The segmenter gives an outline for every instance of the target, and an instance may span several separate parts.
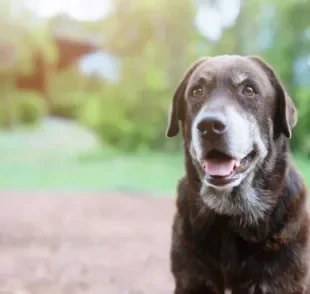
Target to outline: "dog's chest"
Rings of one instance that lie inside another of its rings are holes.
[[[240,283],[248,279],[248,277],[252,275],[252,271],[247,266],[249,260],[251,260],[256,249],[224,226],[221,226],[221,229],[216,225],[210,227],[207,234],[197,242],[197,247],[199,254],[198,258],[208,266],[212,263],[212,265],[218,268],[224,275],[227,282],[241,280]]]

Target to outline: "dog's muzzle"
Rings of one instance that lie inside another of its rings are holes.
[[[199,114],[196,120],[193,131],[195,133],[193,137],[193,145],[196,152],[206,182],[215,186],[223,186],[236,181],[240,178],[241,174],[245,172],[250,166],[252,161],[256,154],[253,142],[250,138],[246,121],[235,112],[228,116],[222,112],[208,110]]]

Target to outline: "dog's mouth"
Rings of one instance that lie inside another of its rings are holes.
[[[238,160],[218,150],[214,149],[209,152],[203,162],[202,167],[206,175],[205,180],[210,184],[214,186],[222,186],[226,185],[235,181],[239,178],[241,174],[247,171],[251,165],[256,154],[255,149],[246,155],[242,160]]]

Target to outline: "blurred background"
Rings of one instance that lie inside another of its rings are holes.
[[[167,255],[176,181],[183,175],[183,158],[180,138],[166,140],[165,135],[168,108],[174,90],[184,72],[198,57],[222,54],[258,54],[274,67],[299,110],[299,121],[294,130],[291,146],[296,163],[310,188],[310,0],[304,0],[108,0],[0,0],[0,184],[2,207],[0,222],[0,240],[2,259],[7,260],[0,266],[0,290],[9,290],[13,293],[88,293],[122,294],[137,293],[170,293],[171,279],[168,272]],[[89,257],[80,253],[87,249],[92,248]],[[118,252],[127,252],[121,259]],[[142,257],[137,258],[136,253],[141,251]],[[39,195],[48,195],[53,197],[35,197]],[[60,195],[70,195],[73,197],[56,197]],[[17,288],[27,292],[14,292]],[[128,268],[133,276],[128,277]]]
[[[183,173],[180,139],[169,140],[165,138],[167,112],[173,91],[188,66],[201,56],[221,54],[259,54],[269,62],[280,76],[299,109],[299,119],[291,146],[307,181],[308,157],[310,153],[310,69],[310,1],[304,0],[273,1],[209,0],[113,0],[52,1],[48,0],[2,0],[0,6],[1,19],[0,28],[0,72],[1,76],[0,141],[0,188],[26,190],[88,190],[100,191],[121,190],[148,191],[165,194],[174,192],[176,181]]]

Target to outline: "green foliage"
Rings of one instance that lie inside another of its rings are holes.
[[[76,119],[80,108],[83,104],[88,98],[88,93],[84,93],[84,86],[85,82],[76,69],[76,68],[72,67],[59,73],[55,73],[51,74],[49,85],[49,89],[48,93],[50,101],[50,114],[54,116],[61,117],[69,119]]]
[[[81,92],[67,92],[63,93],[58,93],[58,95],[54,96],[51,97],[50,112],[49,110],[50,115],[58,117],[61,117],[69,119],[76,119],[78,115],[79,110],[86,98],[87,97],[85,93]]]
[[[85,125],[94,129],[103,141],[127,151],[157,149],[168,148],[172,141],[165,140],[165,131],[167,119],[167,107],[171,98],[171,92],[168,87],[169,80],[165,71],[161,69],[153,63],[142,64],[139,58],[134,58],[126,60],[124,67],[124,78],[119,85],[105,85],[100,92],[89,94],[87,96],[87,101],[80,111],[80,119]],[[133,69],[140,63],[139,71]],[[151,72],[148,68],[152,68]]]
[[[46,116],[47,112],[47,107],[46,102],[42,96],[35,92],[28,91],[11,92],[8,97],[10,103],[8,105],[2,104],[0,108],[0,126],[5,128],[9,126],[9,119],[8,115],[14,118],[13,122],[17,124],[28,125],[33,125],[37,124]]]
[[[83,122],[95,130],[103,141],[127,151],[142,151],[152,149],[176,149],[179,145],[179,140],[165,140],[165,134],[168,109],[174,89],[179,81],[188,65],[198,57],[197,50],[193,50],[193,42],[196,42],[196,36],[193,32],[193,7],[191,1],[184,1],[172,0],[168,2],[164,1],[150,1],[146,2],[137,0],[129,10],[117,10],[114,20],[110,20],[117,27],[107,26],[109,36],[122,35],[127,33],[126,37],[114,38],[107,47],[114,48],[116,52],[125,52],[126,56],[122,58],[123,65],[121,82],[117,85],[105,85],[96,97],[88,99],[86,104],[82,109],[80,117]],[[138,36],[129,42],[128,37],[132,36],[127,31],[136,31]],[[171,17],[171,10],[175,16],[182,19],[181,23],[175,17]],[[115,22],[122,15],[123,22]],[[148,37],[144,38],[145,33]]]
[[[47,107],[46,102],[42,96],[37,93],[29,91],[20,92],[16,93],[15,97],[14,97],[16,105],[17,112],[20,123],[27,125],[33,125],[39,122],[46,116],[47,112]]]
[[[309,130],[310,124],[310,109],[309,105],[310,99],[310,89],[304,89],[302,88],[297,90],[295,97],[296,104],[298,112],[298,122],[294,129],[293,133],[294,135],[292,144],[292,148],[310,157],[310,128]]]
[[[17,112],[16,105],[9,105],[9,107],[5,106],[2,103],[0,106],[0,129],[5,129],[10,128],[12,124],[11,119],[13,116],[14,120],[14,124],[16,121],[16,119],[18,115]]]
[[[3,20],[0,26],[0,43],[13,46],[17,60],[9,70],[10,74],[33,72],[33,54],[41,51],[46,68],[46,79],[48,83],[47,98],[50,108],[50,114],[71,119],[77,119],[96,132],[102,141],[127,151],[157,149],[180,149],[180,139],[166,140],[165,135],[168,108],[175,88],[187,67],[200,56],[223,54],[259,54],[273,66],[283,82],[288,93],[293,99],[299,110],[299,121],[294,130],[291,145],[294,151],[310,154],[310,108],[309,104],[310,86],[297,83],[293,65],[302,56],[308,56],[310,47],[309,27],[310,1],[304,0],[263,0],[241,1],[242,5],[237,19],[224,29],[219,41],[211,41],[196,30],[194,18],[197,12],[197,5],[191,0],[150,1],[136,0],[131,1],[119,0],[113,2],[114,8],[106,19],[96,22],[74,24],[64,16],[59,17],[64,29],[57,25],[58,30],[64,37],[69,32],[68,39],[89,41],[93,37],[103,45],[104,50],[120,58],[122,66],[122,77],[119,84],[111,85],[95,77],[87,78],[79,73],[76,66],[58,72],[56,65],[59,57],[53,39],[53,32],[57,17],[53,20],[39,22],[31,12],[21,8],[22,13],[15,20],[14,27],[8,21],[13,0],[3,0],[0,5],[0,10]],[[13,118],[18,116],[13,103],[3,103],[0,110],[0,119],[6,117],[6,108]],[[211,8],[220,10],[224,7],[219,0],[203,2]],[[4,69],[10,66],[3,64]]]

